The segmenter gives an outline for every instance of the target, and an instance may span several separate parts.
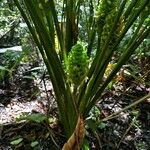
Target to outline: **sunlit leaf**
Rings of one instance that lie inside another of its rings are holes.
[[[20,144],[23,140],[23,138],[20,138],[15,140],[10,142],[11,145],[16,145]]]
[[[98,128],[101,129],[105,129],[107,125],[107,124],[102,122],[102,123],[99,124]]]
[[[38,141],[34,141],[31,143],[31,147],[35,147],[40,143]]]
[[[90,142],[86,139],[84,139],[83,144],[81,148],[81,150],[90,150],[89,143]]]
[[[25,116],[19,116],[21,117],[17,118],[17,121],[25,120],[35,122],[40,123],[47,120],[47,116],[46,115],[37,113],[38,114],[32,114]]]
[[[9,70],[5,68],[6,67],[0,66],[0,70],[7,71]]]

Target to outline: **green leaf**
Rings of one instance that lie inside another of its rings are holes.
[[[150,52],[146,52],[146,56],[150,56]]]
[[[96,106],[94,106],[89,113],[89,114],[92,119],[96,118],[95,119],[99,117],[101,113],[100,109]]]
[[[96,131],[97,125],[96,127],[96,122],[94,120],[90,119],[88,121],[87,119],[87,124],[88,128],[90,128],[94,133]]]
[[[40,143],[38,141],[34,141],[31,143],[31,147],[35,147]]]
[[[20,139],[17,139],[11,142],[10,144],[12,145],[16,145],[20,144],[23,140],[23,138],[18,138]]]
[[[113,87],[113,83],[115,82],[111,81],[108,85],[108,89],[110,89],[110,91]]]
[[[0,70],[7,71],[9,70],[5,68],[7,67],[0,66]]]
[[[24,76],[21,78],[25,79],[34,80],[34,77],[32,76]]]
[[[81,150],[90,150],[89,143],[90,142],[86,139],[84,139],[83,144]]]
[[[17,121],[25,120],[35,122],[40,123],[47,120],[47,116],[43,114],[40,114],[36,113],[38,114],[33,114],[25,116],[19,116],[21,117],[17,118]]]
[[[107,125],[107,124],[102,122],[102,123],[99,124],[98,128],[101,129],[105,129]]]

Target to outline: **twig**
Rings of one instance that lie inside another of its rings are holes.
[[[116,149],[119,149],[120,145],[129,131],[130,131],[131,127],[134,125],[135,121],[138,116],[138,115],[134,117],[132,121],[129,125],[129,126],[123,135],[116,147]]]
[[[61,150],[60,146],[58,145],[53,136],[54,134],[51,129],[50,127],[49,129],[49,125],[48,127],[46,123],[45,127],[46,126],[50,134],[50,137],[52,141],[57,148],[59,150]]]
[[[147,95],[140,99],[127,106],[121,110],[112,114],[105,118],[100,121],[104,122],[102,121],[107,121],[112,119],[118,117],[118,116],[120,113],[125,111],[135,106],[145,100],[149,98],[150,98],[150,94]]]
[[[97,132],[94,133],[98,141],[99,147],[101,149],[102,149],[102,145],[100,139],[100,138]]]
[[[46,88],[45,77],[44,79],[45,75],[44,73],[44,76],[42,80],[43,80],[43,82],[45,90],[47,101],[48,105],[47,103],[48,107],[47,108],[47,113],[49,113],[50,107],[50,98],[48,94],[47,87]]]

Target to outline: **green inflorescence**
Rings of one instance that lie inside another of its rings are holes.
[[[115,8],[116,4],[116,0],[111,1],[113,0],[101,0],[99,5],[98,8],[97,12],[97,16],[102,19],[103,18],[104,19],[112,10],[113,9]]]
[[[71,82],[76,89],[80,83],[84,80],[88,67],[88,58],[86,50],[82,45],[81,43],[78,43],[72,47],[71,50],[68,55],[66,65],[66,70],[68,78],[68,81]]]
[[[119,5],[119,1],[117,0],[101,0],[101,1],[98,8],[97,14],[98,20],[98,27],[99,25],[99,24],[103,24],[103,28],[101,36],[101,45],[104,45],[109,34],[111,30],[115,19],[117,14]],[[121,18],[116,28],[116,31],[114,31],[114,35],[113,33],[110,43],[110,44],[115,42],[117,40],[119,33],[120,35],[120,30],[122,30],[122,28],[120,28],[120,26],[122,22]]]

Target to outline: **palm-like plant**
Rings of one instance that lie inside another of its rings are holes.
[[[86,1],[82,0],[64,0],[60,1],[62,4],[61,10],[58,14],[57,8],[58,2],[57,0],[14,0],[14,2],[20,11],[22,16],[27,24],[30,31],[37,45],[45,63],[54,89],[59,112],[59,118],[63,125],[67,139],[71,136],[69,142],[80,143],[84,136],[83,134],[84,122],[89,112],[96,102],[101,96],[104,90],[122,66],[129,58],[136,49],[150,33],[150,21],[147,19],[150,14],[149,5],[150,7],[150,0],[144,0],[100,0],[101,1],[93,0]],[[80,19],[82,19],[81,8],[89,4],[90,9],[89,10],[90,15],[86,17],[87,44],[88,42],[87,51],[87,56],[85,53],[85,49],[82,44],[77,42],[79,38],[80,32],[79,27]],[[110,61],[111,61],[114,53],[118,49],[122,49],[122,53],[119,57],[117,62],[114,68],[107,77],[108,78],[104,79],[104,74]],[[128,33],[135,22],[139,24],[126,46],[121,46],[124,41],[124,37]],[[93,57],[91,54],[95,45],[96,45],[95,55]],[[84,62],[89,62],[88,58],[90,61],[86,70],[82,67],[88,65]],[[58,43],[56,43],[56,35],[57,33]],[[80,78],[78,83],[76,77]],[[82,72],[80,75],[77,73]],[[74,75],[70,74],[74,72]]]

